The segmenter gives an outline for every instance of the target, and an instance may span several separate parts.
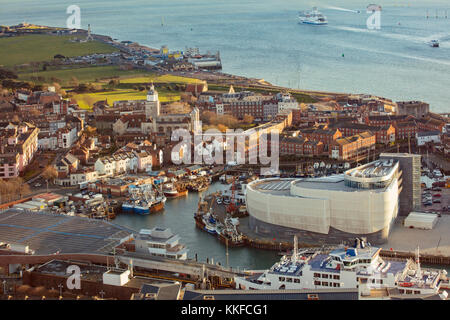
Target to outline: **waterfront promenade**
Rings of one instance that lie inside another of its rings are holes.
[[[408,252],[414,252],[419,245],[420,249],[420,253],[422,254],[450,256],[450,215],[442,215],[433,230],[424,230],[407,228],[402,225],[402,220],[398,220],[393,227],[387,243],[380,246],[384,249],[389,251],[392,247],[395,251]]]

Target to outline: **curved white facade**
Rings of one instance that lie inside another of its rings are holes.
[[[397,165],[391,169],[396,173],[389,172],[390,181],[385,188],[371,189],[358,189],[347,186],[344,180],[344,176],[337,176],[315,179],[296,179],[288,183],[289,179],[267,179],[254,181],[247,186],[247,208],[251,218],[264,223],[277,226],[323,234],[330,234],[330,227],[347,234],[372,234],[378,232],[383,232],[382,238],[387,237],[392,221],[397,217],[398,209],[398,194]],[[386,181],[384,175],[380,180]],[[276,189],[281,185],[285,188]]]

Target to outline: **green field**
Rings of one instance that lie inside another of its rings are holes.
[[[9,67],[34,62],[51,61],[56,54],[60,54],[67,57],[72,57],[97,53],[110,53],[118,50],[110,45],[94,41],[83,43],[71,42],[70,40],[76,38],[72,36],[30,35],[5,38],[0,38],[0,64]]]
[[[63,86],[71,86],[73,77],[77,78],[79,82],[95,82],[99,80],[120,77],[134,76],[142,74],[144,76],[149,73],[141,70],[122,70],[117,66],[101,66],[99,67],[91,67],[67,69],[55,70],[38,72],[24,73],[19,73],[19,79],[32,81],[39,84],[46,83],[52,83],[55,78],[60,80],[58,82]],[[44,78],[44,81],[37,81],[35,77],[40,77]]]
[[[202,81],[198,79],[176,76],[167,74],[165,75],[152,75],[146,76],[121,79],[120,82],[126,84],[142,84],[154,82],[155,83],[176,83],[180,84],[197,83],[202,83]]]

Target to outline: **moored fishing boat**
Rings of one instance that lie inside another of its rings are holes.
[[[187,189],[182,190],[178,190],[173,184],[166,184],[164,187],[164,195],[168,198],[174,198],[187,195],[188,191]]]

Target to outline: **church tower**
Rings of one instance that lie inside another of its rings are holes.
[[[160,102],[158,97],[158,93],[154,87],[153,83],[150,89],[147,94],[147,98],[145,102],[145,114],[147,118],[152,118],[154,123],[156,123],[157,118],[160,114]]]

